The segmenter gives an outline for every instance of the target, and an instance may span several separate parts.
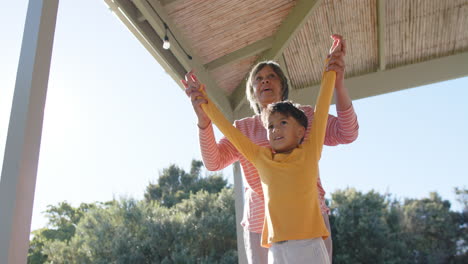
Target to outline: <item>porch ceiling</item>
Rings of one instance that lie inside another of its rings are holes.
[[[257,61],[268,59],[277,60],[286,71],[291,83],[291,99],[303,104],[312,104],[318,89],[323,62],[331,44],[331,33],[340,33],[346,38],[348,46],[346,61],[346,82],[353,100],[468,75],[468,0],[243,0],[104,0],[178,84],[186,71],[192,68],[206,85],[208,93],[230,119],[251,115],[245,96],[245,80],[249,70]],[[168,36],[171,42],[170,50],[161,49],[165,33],[164,22],[169,27]]]

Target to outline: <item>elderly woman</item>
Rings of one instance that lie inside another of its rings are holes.
[[[242,222],[244,229],[244,241],[248,263],[268,263],[268,249],[260,247],[262,227],[264,220],[264,199],[259,175],[255,167],[243,157],[227,139],[223,137],[220,141],[216,142],[211,122],[202,109],[200,105],[206,102],[198,89],[200,84],[193,73],[189,72],[182,81],[186,89],[186,93],[190,98],[198,118],[199,136],[202,157],[207,169],[211,171],[220,170],[235,162],[240,161],[244,174],[244,214]],[[269,104],[288,99],[288,80],[278,64],[271,61],[258,63],[251,71],[246,86],[247,97],[250,102],[251,108],[256,112],[254,116],[235,121],[234,125],[255,143],[261,146],[269,146],[267,134],[260,117],[261,113]],[[327,69],[336,71],[335,97],[336,103],[337,117],[329,115],[324,145],[332,146],[350,143],[356,139],[358,134],[358,124],[356,115],[354,111],[350,97],[344,83],[346,44],[340,35],[332,35],[334,41],[330,51]],[[324,198],[325,192],[318,177],[317,182],[322,215],[330,232],[328,215],[329,211]],[[314,108],[310,106],[301,107],[311,121],[314,115]],[[331,260],[332,250],[331,235],[325,242]],[[309,124],[307,132],[311,129]]]

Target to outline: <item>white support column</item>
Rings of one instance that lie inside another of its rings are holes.
[[[15,87],[2,171],[0,182],[0,263],[10,264],[27,263],[27,258],[37,171],[45,102],[48,82],[52,49],[58,6],[58,0],[30,0],[28,7]]]
[[[238,264],[246,264],[247,260],[246,255],[244,243],[243,228],[240,224],[242,220],[243,216],[244,196],[243,198],[244,191],[243,193],[242,174],[240,164],[239,162],[235,162],[233,165],[234,190],[235,200],[236,227],[237,235],[238,262]]]

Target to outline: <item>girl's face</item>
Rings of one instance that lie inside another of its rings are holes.
[[[280,78],[271,67],[267,65],[264,67],[255,75],[252,83],[258,103],[264,108],[269,104],[283,100],[282,99],[282,87]]]
[[[305,129],[297,120],[290,116],[286,116],[280,113],[272,113],[268,118],[267,130],[268,132],[268,139],[271,147],[278,153],[289,153],[299,145],[305,133]]]

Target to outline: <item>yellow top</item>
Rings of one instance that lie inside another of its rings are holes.
[[[211,100],[206,96],[208,103],[201,106],[212,121],[230,141],[257,169],[261,179],[265,203],[265,217],[262,235],[262,247],[269,247],[273,243],[288,240],[307,239],[320,237],[327,238],[329,233],[324,223],[319,206],[317,185],[318,169],[318,163],[320,159],[325,135],[329,109],[333,93],[336,75],[333,70],[322,75],[322,82],[309,135],[300,146],[288,154],[278,153],[274,154],[270,148],[257,146],[253,143],[227,120]]]

